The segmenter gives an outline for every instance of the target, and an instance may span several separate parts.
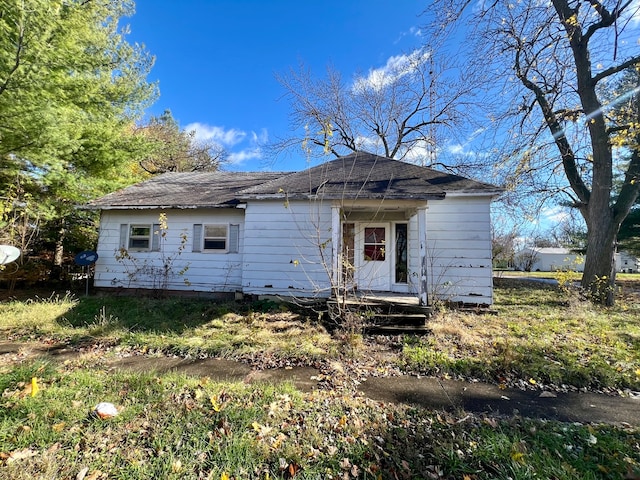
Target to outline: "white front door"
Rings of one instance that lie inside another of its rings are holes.
[[[359,290],[389,291],[391,286],[391,275],[392,255],[393,251],[391,245],[391,225],[387,223],[357,223],[355,235],[355,264],[357,284]]]

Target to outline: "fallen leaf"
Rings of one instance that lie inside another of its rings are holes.
[[[214,397],[210,397],[210,402],[214,411],[216,412],[220,412],[221,408],[222,410],[223,405],[217,401]]]
[[[555,393],[547,391],[543,391],[539,396],[541,398],[557,398],[557,396]]]
[[[26,448],[21,450],[17,450],[10,453],[8,458],[6,459],[6,463],[9,464],[15,461],[24,459],[31,458],[37,455],[37,452],[29,448]]]
[[[492,418],[486,418],[485,417],[484,422],[493,428],[497,428],[498,426],[498,422],[496,419]]]
[[[52,426],[52,430],[55,432],[59,432],[63,431],[66,425],[66,423],[65,422],[62,422],[55,424]]]
[[[31,389],[30,396],[33,397],[39,392],[39,388],[36,377],[32,377],[31,382]]]
[[[511,459],[515,462],[522,464],[524,464],[524,453],[520,452],[512,452],[511,455]]]
[[[92,472],[85,480],[96,480],[104,475],[103,474],[100,470],[96,470]]]

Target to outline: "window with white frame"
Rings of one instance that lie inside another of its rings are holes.
[[[224,224],[211,224],[209,225],[204,225],[203,246],[203,251],[209,251],[226,252],[228,243],[228,225]]]
[[[239,247],[240,224],[193,224],[193,235],[192,252],[234,253],[238,253]]]
[[[153,229],[151,224],[131,224],[129,230],[128,249],[135,250],[151,250]]]

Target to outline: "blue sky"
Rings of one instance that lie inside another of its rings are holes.
[[[293,156],[271,163],[259,145],[285,135],[289,132],[288,103],[275,77],[303,63],[318,77],[323,75],[327,65],[333,66],[347,79],[357,74],[366,76],[421,47],[420,27],[428,22],[422,14],[429,3],[422,0],[352,0],[316,2],[296,0],[136,0],[136,14],[127,20],[131,28],[128,41],[142,43],[157,60],[148,80],[159,82],[160,97],[148,113],[157,116],[168,108],[181,126],[220,143],[231,153],[229,170],[260,170],[266,168],[289,170],[302,168],[304,164],[302,149],[298,160]]]

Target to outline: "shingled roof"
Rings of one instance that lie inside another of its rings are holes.
[[[285,172],[236,172],[216,171],[208,172],[166,173],[107,195],[88,203],[86,208],[103,209],[116,209],[177,208],[233,207],[238,204],[237,193],[242,190],[285,175]]]
[[[357,152],[317,166],[309,169],[273,179],[239,192],[239,199],[263,198],[285,192],[288,198],[307,198],[311,195],[321,195],[326,199],[427,199],[442,198],[448,193],[460,193],[494,195],[499,194],[502,190],[493,185],[472,180],[467,178],[364,152]]]
[[[233,207],[243,200],[277,198],[286,194],[289,199],[304,199],[317,195],[327,199],[413,199],[418,200],[443,198],[449,193],[496,195],[502,191],[498,187],[459,176],[367,153],[357,152],[299,172],[213,172],[167,173],[105,196],[89,203],[86,207],[100,209],[149,208],[184,208]]]

